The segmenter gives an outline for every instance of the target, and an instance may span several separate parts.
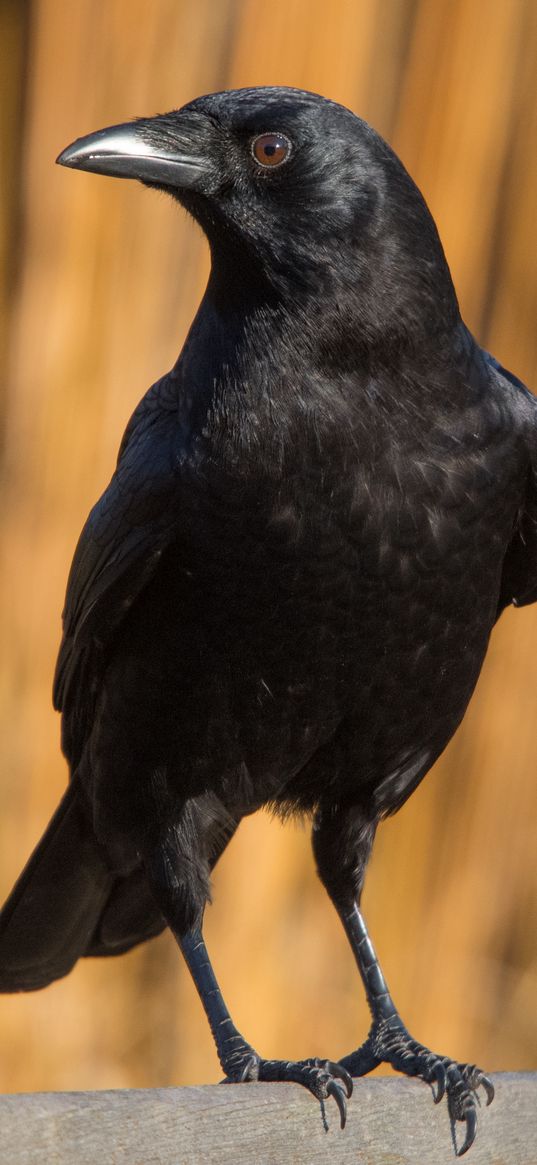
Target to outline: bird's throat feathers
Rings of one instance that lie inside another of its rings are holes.
[[[285,297],[264,298],[226,307],[213,292],[211,281],[172,374],[178,391],[180,416],[191,441],[208,441],[218,457],[256,456],[256,449],[274,454],[279,467],[295,441],[299,448],[306,431],[321,447],[330,431],[341,433],[342,427],[368,431],[390,412],[397,394],[392,372],[399,367],[403,383],[407,366],[419,367],[422,362],[419,353],[420,337],[398,329],[384,333],[384,341],[378,344],[364,334],[355,298],[342,295],[331,300],[311,299],[290,301]],[[416,408],[428,387],[415,382],[408,390],[416,396]],[[408,398],[404,407],[411,410],[413,402]],[[442,344],[437,342],[435,360]],[[423,364],[429,355],[423,352]]]

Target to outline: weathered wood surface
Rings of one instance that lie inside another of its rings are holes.
[[[334,1104],[326,1105],[330,1129],[325,1131],[318,1105],[300,1088],[290,1085],[244,1085],[91,1092],[18,1094],[0,1096],[0,1158],[5,1165],[52,1165],[178,1165],[235,1165],[239,1162],[261,1165],[325,1165],[329,1161],[349,1165],[454,1165],[455,1157],[446,1104],[433,1105],[429,1090],[417,1081],[392,1078],[356,1081],[346,1129],[341,1132]],[[469,1165],[537,1165],[537,1074],[496,1074],[496,1099],[491,1107],[480,1112],[478,1136],[466,1159]]]

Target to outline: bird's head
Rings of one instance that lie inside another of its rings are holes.
[[[212,252],[214,293],[231,299],[263,295],[322,298],[334,291],[338,298],[353,296],[365,332],[389,316],[398,319],[403,298],[412,319],[421,320],[435,310],[445,320],[447,311],[457,309],[449,273],[435,227],[419,191],[393,152],[372,128],[342,106],[314,94],[290,88],[268,87],[221,92],[198,98],[180,110],[103,129],[73,142],[57,159],[62,165],[112,176],[134,178],[171,194],[198,220],[208,238]]]

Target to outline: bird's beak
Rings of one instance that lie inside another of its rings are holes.
[[[195,126],[191,120],[185,120],[184,126],[178,122],[174,127],[173,136],[165,130],[159,117],[148,119],[141,119],[103,129],[78,139],[61,152],[57,159],[58,164],[68,167],[116,177],[137,179],[146,182],[182,189],[196,187],[207,165],[201,152],[197,155],[195,147]]]

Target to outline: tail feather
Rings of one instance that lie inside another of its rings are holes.
[[[84,954],[92,938],[115,876],[106,858],[106,853],[93,834],[75,778],[68,788],[48,826],[0,913],[0,993],[36,990],[67,974],[80,956]]]
[[[75,776],[0,913],[0,993],[37,990],[68,974],[80,957],[117,955],[160,933],[167,925],[152,897],[142,867],[122,876],[112,867],[106,851],[94,835],[78,782]]]
[[[144,872],[141,868],[123,877],[118,877],[114,883],[91,940],[84,954],[90,957],[98,957],[118,955],[124,953],[133,947],[161,933],[167,925],[151,894]]]

